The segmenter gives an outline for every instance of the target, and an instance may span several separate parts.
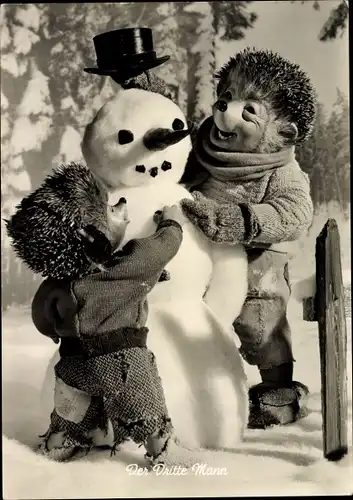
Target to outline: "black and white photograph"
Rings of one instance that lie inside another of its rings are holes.
[[[351,236],[349,100],[349,0],[226,1],[164,2],[5,3],[1,4],[1,242],[2,326],[2,433],[3,495],[6,500],[137,498],[348,495],[353,493],[352,414]]]

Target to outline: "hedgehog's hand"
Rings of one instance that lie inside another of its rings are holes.
[[[88,260],[102,270],[106,270],[111,260],[113,251],[111,243],[105,235],[93,225],[88,225],[83,228],[79,229],[78,232],[82,238],[84,246],[84,250]]]
[[[194,200],[186,199],[181,200],[181,207],[184,213],[189,220],[204,233],[206,237],[214,241],[218,231],[218,205],[212,200],[206,197],[201,193],[195,190],[193,193]]]
[[[193,192],[194,200],[184,199],[181,202],[182,209],[191,222],[203,232],[207,238],[215,242],[220,243],[234,244],[241,243],[249,243],[256,237],[260,230],[256,215],[250,206],[243,204],[219,204],[212,200],[207,198],[198,191]]]

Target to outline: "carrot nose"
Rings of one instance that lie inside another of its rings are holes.
[[[150,131],[146,133],[143,139],[144,144],[146,148],[152,151],[164,150],[166,148],[179,142],[191,133],[189,129],[181,130],[173,130],[161,128],[157,128]]]

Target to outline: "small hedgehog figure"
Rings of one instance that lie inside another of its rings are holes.
[[[191,459],[187,451],[177,443],[167,409],[163,390],[154,355],[147,347],[147,295],[157,282],[165,266],[176,254],[182,241],[182,217],[177,206],[165,207],[155,218],[157,228],[155,234],[147,238],[132,240],[119,250],[128,223],[127,204],[124,197],[114,206],[108,205],[108,194],[103,186],[85,166],[73,163],[59,168],[46,177],[40,187],[22,200],[15,213],[6,224],[14,248],[21,259],[35,272],[46,278],[39,287],[32,304],[32,319],[39,332],[60,343],[60,360],[55,367],[55,406],[51,416],[50,426],[38,450],[52,460],[63,461],[92,446],[91,433],[98,429],[105,430],[110,419],[114,433],[113,452],[125,440],[130,439],[145,446],[147,457],[152,463],[160,462],[188,466]]]
[[[295,146],[306,140],[312,130],[316,107],[315,90],[308,76],[299,66],[268,50],[259,50],[247,48],[230,59],[218,73],[217,99],[213,106],[212,115],[202,123],[198,132],[192,158],[189,162],[186,177],[198,179],[198,185],[194,186],[194,200],[182,200],[184,214],[211,240],[221,243],[245,245],[248,256],[248,294],[240,316],[234,319],[233,327],[241,342],[241,354],[249,364],[258,366],[263,381],[249,390],[250,405],[249,428],[260,428],[292,422],[305,415],[304,401],[309,389],[304,384],[293,381],[293,358],[290,327],[287,318],[287,305],[290,294],[288,263],[293,244],[309,227],[312,221],[313,209],[308,176],[301,170],[295,158]]]
[[[88,241],[83,232],[87,225],[88,232],[93,226],[111,240],[109,246],[102,248],[103,252],[110,250],[118,233],[112,234],[109,230],[109,222],[107,214],[108,195],[104,186],[94,178],[93,174],[83,165],[73,163],[57,168],[51,175],[47,176],[41,186],[22,200],[15,213],[6,224],[9,235],[12,239],[13,246],[17,254],[28,266],[34,272],[40,274],[45,278],[73,280],[88,275],[93,265],[85,252]],[[114,207],[115,213],[119,210],[121,236],[123,236],[127,222],[126,216],[126,207],[121,203],[118,207]]]

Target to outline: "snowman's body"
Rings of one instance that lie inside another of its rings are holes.
[[[247,281],[247,261],[243,246],[216,245],[209,241],[186,219],[183,228],[183,241],[177,254],[166,267],[171,276],[170,280],[158,283],[148,295],[149,311],[147,326],[149,327],[148,346],[154,353],[163,383],[168,409],[179,439],[188,446],[217,448],[234,447],[241,439],[247,420],[248,405],[246,379],[231,323],[240,311],[246,295]],[[176,105],[162,96],[139,90],[127,90],[118,94],[95,119],[84,139],[83,149],[88,166],[111,186],[110,202],[114,204],[122,195],[126,198],[130,222],[124,241],[150,235],[157,229],[151,216],[165,205],[177,204],[182,198],[191,197],[190,193],[181,185],[177,183],[183,172],[190,146],[189,137],[163,151],[158,151],[148,156],[148,151],[129,150],[125,152],[131,161],[132,176],[125,170],[121,176],[121,158],[113,169],[114,151],[102,143],[101,136],[111,134],[112,120],[118,132],[124,115],[124,105],[128,99],[145,122],[151,122],[148,128],[169,126],[167,123],[154,122],[154,117],[144,115],[143,106],[152,114],[153,106],[164,106],[164,121],[174,116],[185,121],[185,117]],[[154,178],[135,174],[134,163],[143,162],[147,171],[167,159],[173,166],[170,172],[162,172]],[[123,129],[131,129],[132,125],[126,125],[126,115]],[[139,136],[134,130],[134,139]],[[145,182],[137,182],[143,178]]]
[[[178,253],[166,267],[171,276],[171,280],[158,283],[148,296],[149,310],[147,325],[149,329],[148,346],[154,352],[164,387],[168,408],[179,439],[187,445],[217,448],[234,446],[240,441],[247,418],[247,387],[241,359],[235,344],[235,335],[231,325],[223,327],[219,317],[214,314],[202,298],[211,279],[213,266],[212,246],[190,222],[186,221],[183,226],[183,241]],[[130,222],[126,236],[126,241],[132,238],[150,235],[156,230],[150,215],[165,205],[176,204],[183,198],[192,196],[179,184],[165,184],[134,187],[121,186],[112,195],[113,202],[123,196],[127,199]],[[212,295],[219,298],[218,310],[222,307],[222,297],[228,293],[232,294],[234,311],[238,292],[239,313],[244,297],[239,292],[241,285],[240,279],[245,271],[242,249],[224,247],[223,251],[225,259],[232,262],[232,276],[218,276],[220,288],[212,287]],[[231,282],[228,288],[228,278]]]

